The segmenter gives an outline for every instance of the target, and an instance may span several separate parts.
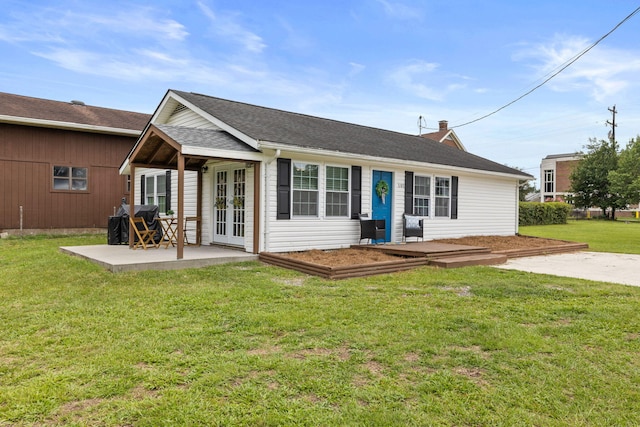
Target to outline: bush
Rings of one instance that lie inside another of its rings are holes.
[[[570,213],[572,210],[572,206],[566,203],[556,202],[549,202],[545,203],[537,202],[520,202],[519,207],[519,226],[558,224],[566,224]]]

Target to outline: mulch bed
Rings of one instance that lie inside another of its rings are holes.
[[[276,254],[272,253],[260,253],[260,259],[267,263],[330,279],[339,279],[351,277],[359,277],[405,270],[429,264],[429,257],[404,257],[387,254],[380,250],[350,249],[316,250]],[[435,243],[442,243],[489,248],[492,253],[503,254],[509,257],[528,256],[581,250],[586,249],[589,245],[558,240],[523,236],[474,236],[454,239],[442,239],[429,241]]]
[[[267,263],[330,279],[341,279],[353,277],[359,277],[396,272],[409,269],[428,264],[429,260],[425,257],[414,257],[410,258],[388,255],[378,251],[347,249],[339,249],[330,251],[317,251],[314,258],[306,252],[299,252],[279,254],[261,252],[258,258]]]

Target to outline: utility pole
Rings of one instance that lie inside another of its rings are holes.
[[[608,108],[608,109],[612,114],[612,121],[607,120],[605,125],[609,125],[612,126],[612,130],[609,133],[609,137],[610,141],[612,144],[613,148],[617,151],[616,145],[615,130],[617,126],[616,121],[616,116],[617,112],[615,104],[612,108]]]

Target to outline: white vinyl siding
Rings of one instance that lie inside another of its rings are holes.
[[[184,216],[197,216],[197,172],[191,171],[185,171],[185,188],[184,186],[185,195]],[[134,180],[135,190],[135,204],[139,204],[141,195],[140,178],[144,174],[146,178],[150,175],[167,175],[165,170],[149,168],[136,168],[136,176]],[[172,171],[171,176],[171,183],[166,185],[171,185],[171,208],[177,217],[179,204],[178,195],[178,186],[177,171]],[[160,215],[166,212],[159,211]],[[145,195],[145,202],[147,201],[146,194]]]
[[[210,129],[218,129],[218,127],[200,115],[193,111],[188,109],[177,109],[167,120],[164,124],[176,126],[181,126],[193,128]]]
[[[265,202],[268,212],[262,232],[264,237],[262,250],[272,252],[299,251],[313,249],[327,249],[347,247],[358,242],[360,230],[358,221],[347,217],[329,217],[325,215],[326,209],[324,197],[320,197],[319,204],[319,211],[322,215],[315,217],[293,217],[288,220],[276,220],[277,204],[277,189],[276,185],[277,167],[275,161],[265,166],[266,179]],[[371,168],[362,165],[362,206],[363,212],[371,212],[371,195],[368,189],[371,185]],[[322,176],[319,182],[320,195],[326,192],[326,181]],[[308,163],[320,164],[323,172],[327,165],[314,160]],[[351,168],[351,164],[337,165],[332,161],[329,165]],[[299,160],[295,159],[292,164]]]
[[[518,210],[517,193],[517,180],[510,178],[493,177],[482,174],[465,174],[458,171],[450,174],[459,177],[458,194],[458,220],[444,217],[425,222],[425,240],[481,235],[514,235],[517,231],[517,214]],[[281,220],[276,220],[276,162],[272,162],[267,168],[267,186],[266,193],[269,212],[266,218],[265,241],[261,250],[276,252],[298,251],[314,249],[330,249],[350,246],[358,243],[360,230],[358,221],[339,217],[303,217]],[[391,241],[399,244],[402,240],[402,215],[404,211],[404,168],[390,168],[386,165],[377,164],[372,166],[362,165],[362,213],[370,213],[372,192],[371,173],[373,169],[382,169],[394,172],[393,202]],[[434,181],[436,176],[442,176],[441,172],[426,169],[414,171],[421,176],[431,176],[431,186],[435,187]],[[325,208],[321,200],[319,212],[324,212]],[[320,192],[326,191],[321,178]],[[450,205],[450,187],[448,204]]]
[[[435,221],[425,221],[425,240],[483,235],[513,235],[518,231],[517,216],[518,211],[517,182],[512,179],[460,174],[458,188],[458,219],[439,218]]]

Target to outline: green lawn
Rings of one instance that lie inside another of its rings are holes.
[[[530,226],[520,227],[520,234],[531,236],[553,238],[578,242],[588,243],[590,251],[619,253],[640,254],[640,222],[620,220],[616,221],[594,220],[575,220],[561,225]]]
[[[426,267],[403,273],[333,282],[253,262],[181,271],[111,274],[86,261],[61,254],[58,246],[104,243],[104,236],[0,240],[0,425],[201,426],[281,426],[404,426],[408,425],[477,426],[611,426],[640,424],[640,288],[479,267],[448,270]]]

